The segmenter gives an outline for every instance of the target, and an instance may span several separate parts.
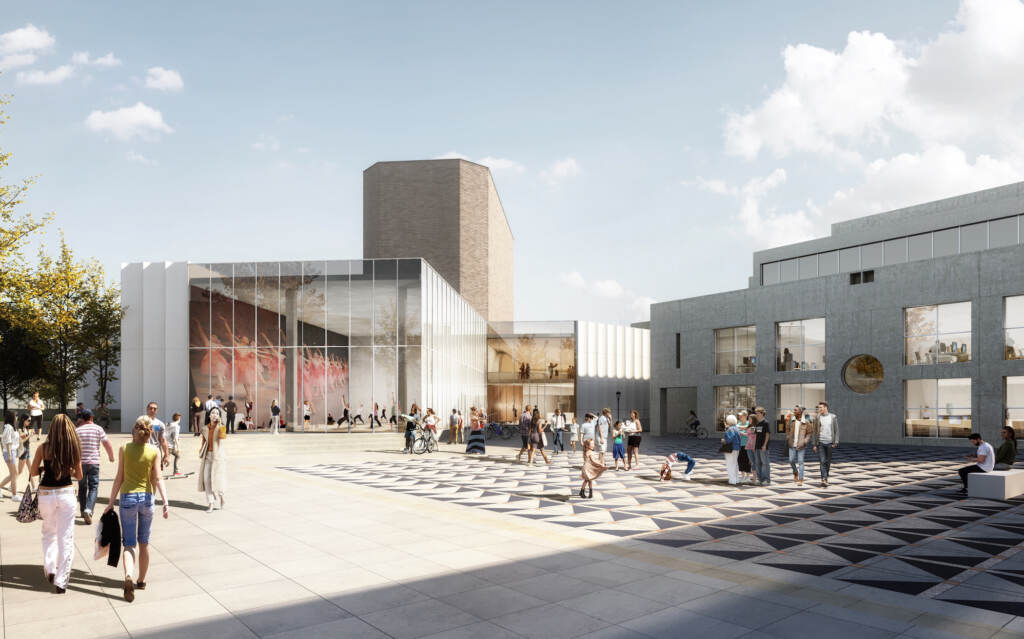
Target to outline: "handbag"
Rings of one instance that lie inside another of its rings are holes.
[[[33,494],[31,488],[27,486],[15,517],[19,523],[30,523],[42,518],[39,512],[38,503],[38,494]]]
[[[733,447],[731,443],[722,440],[722,444],[717,452],[727,454],[733,452]]]

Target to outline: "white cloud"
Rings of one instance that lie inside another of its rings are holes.
[[[582,171],[575,159],[571,157],[567,157],[554,163],[540,174],[543,180],[549,184],[554,185],[580,175]]]
[[[649,297],[634,294],[616,280],[587,280],[579,271],[559,272],[559,279],[564,285],[585,293],[590,299],[601,298],[601,304],[611,304],[605,315],[611,312],[613,316],[610,321],[633,321],[649,319],[649,308],[654,299]]]
[[[92,111],[85,121],[85,125],[91,130],[98,132],[108,132],[118,139],[127,140],[137,137],[146,140],[154,140],[159,137],[160,133],[172,133],[173,129],[164,122],[162,115],[159,111],[148,106],[141,102],[137,102],[134,106],[122,108],[106,112],[98,110]]]
[[[16,53],[45,51],[53,47],[56,41],[54,37],[44,30],[38,28],[30,23],[24,27],[0,34],[0,55],[7,55]]]
[[[154,166],[158,164],[157,161],[146,157],[133,150],[130,150],[125,153],[125,158],[128,162],[148,166]]]
[[[493,171],[505,171],[520,174],[525,171],[525,165],[510,159],[487,156],[478,160],[478,163],[488,167]]]
[[[452,150],[442,154],[434,157],[433,159],[461,159],[469,161],[469,157],[456,151]]]
[[[98,58],[90,59],[89,52],[84,51],[82,52],[76,52],[72,55],[71,62],[77,65],[88,65],[106,67],[120,66],[123,62],[110,52]]]
[[[179,72],[161,67],[160,66],[148,68],[144,86],[148,88],[169,92],[178,92],[184,89],[184,85],[183,80]]]
[[[53,85],[61,83],[71,77],[73,73],[73,67],[70,65],[62,65],[49,71],[34,70],[26,71],[21,71],[17,73],[17,81],[22,84],[43,85]]]
[[[582,275],[577,271],[573,271],[566,273],[560,273],[559,278],[565,284],[573,287],[582,289],[586,287],[586,282]]]
[[[17,53],[0,57],[0,71],[5,71],[16,68],[34,64],[37,59],[36,54],[26,53]]]
[[[623,295],[625,289],[617,280],[596,280],[591,283],[591,290],[595,295],[606,298],[617,298]]]
[[[270,136],[263,134],[259,134],[258,140],[250,145],[251,149],[257,151],[262,151],[277,152],[280,148],[280,144],[278,140],[272,136]]]

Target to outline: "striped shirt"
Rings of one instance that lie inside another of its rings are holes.
[[[100,445],[108,439],[105,432],[101,427],[91,422],[78,426],[76,430],[81,443],[81,464],[87,464],[100,465]]]

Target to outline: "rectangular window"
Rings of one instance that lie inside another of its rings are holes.
[[[799,275],[800,279],[807,279],[817,277],[818,273],[818,255],[812,255],[799,258]]]
[[[825,368],[825,318],[820,318],[809,319],[776,323],[777,333],[776,339],[777,349],[777,371],[806,370],[816,370]]]
[[[958,252],[958,229],[957,228],[933,232],[933,257],[939,257],[953,255]]]
[[[730,414],[737,414],[741,410],[748,410],[756,405],[756,387],[752,385],[742,386],[719,386],[714,388],[715,394],[716,418],[716,430],[725,431],[725,417]]]
[[[732,328],[720,329],[715,330],[715,346],[716,374],[753,373],[756,369],[756,326],[744,326]]]
[[[839,270],[839,251],[830,251],[818,255],[818,273],[820,276],[838,274]]]
[[[860,247],[841,249],[839,252],[839,260],[840,272],[860,271]]]
[[[1004,299],[1005,310],[1004,323],[1005,339],[1004,358],[1008,360],[1024,359],[1024,295],[1007,297]]]
[[[888,265],[904,263],[907,261],[907,238],[899,238],[891,240],[884,241],[884,264]]]
[[[681,367],[681,337],[680,333],[675,333],[675,368],[678,369]]]
[[[1004,425],[1014,428],[1018,438],[1024,436],[1024,376],[1005,377],[1005,397],[1004,402],[1006,419]]]
[[[989,248],[995,248],[1015,245],[1019,243],[1018,229],[1018,217],[1015,216],[991,221],[989,224]]]
[[[965,438],[972,432],[971,389],[971,378],[953,378],[951,379],[918,379],[905,381],[905,437],[917,437]]]
[[[880,242],[861,246],[861,269],[867,269],[877,267],[883,265],[883,243]]]
[[[812,419],[816,412],[818,403],[825,400],[825,383],[809,383],[807,384],[782,384],[776,385],[776,404],[777,408],[776,423],[776,432],[781,433],[785,432],[784,426],[789,416],[793,414],[795,407],[799,405],[804,409],[804,415],[808,420]]]
[[[924,233],[908,237],[908,261],[914,261],[932,258],[932,233]]]
[[[960,253],[986,250],[988,243],[988,225],[985,221],[980,223],[964,226],[960,228]]]
[[[778,262],[773,262],[762,265],[762,285],[772,285],[780,283],[780,266]]]
[[[910,365],[937,364],[966,362],[971,360],[972,343],[971,318],[971,302],[955,303],[929,306],[909,307],[905,309],[905,364]]]
[[[781,282],[787,282],[794,281],[799,279],[799,259],[789,259],[791,260],[786,260],[781,263]]]

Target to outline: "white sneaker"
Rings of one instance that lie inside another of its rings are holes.
[[[687,481],[690,481],[692,478],[692,474],[690,473],[685,473],[682,478]]]

